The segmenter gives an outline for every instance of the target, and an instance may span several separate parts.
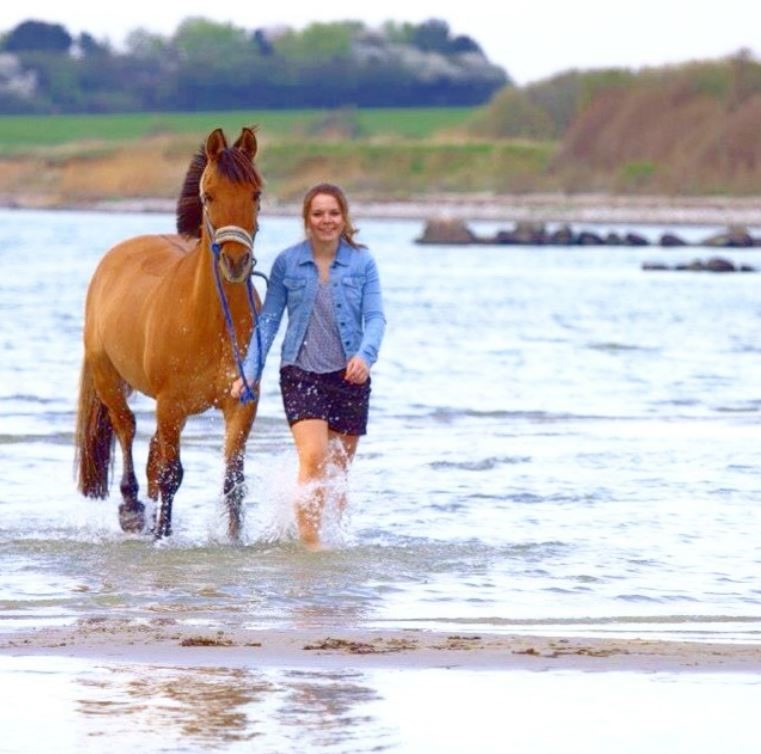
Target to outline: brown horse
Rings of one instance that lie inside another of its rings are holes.
[[[139,501],[132,452],[136,421],[126,399],[133,389],[156,399],[157,428],[150,443],[147,471],[149,497],[158,502],[154,532],[157,539],[171,534],[172,501],[184,475],[180,457],[180,435],[188,416],[215,407],[222,410],[225,422],[225,461],[224,496],[229,515],[228,532],[235,539],[240,530],[245,446],[256,413],[256,402],[244,404],[230,397],[230,384],[237,375],[235,353],[226,325],[215,279],[216,265],[219,283],[227,298],[237,344],[247,344],[254,324],[246,282],[253,269],[253,238],[256,231],[262,180],[253,162],[257,147],[254,131],[245,127],[232,148],[228,146],[221,128],[212,132],[190,164],[177,206],[177,236],[146,235],[130,239],[113,247],[100,262],[89,285],[85,310],[84,345],[76,435],[79,490],[87,497],[106,498],[109,491],[109,469],[113,460],[114,434],[119,440],[123,457],[119,519],[123,531],[142,531],[145,527],[144,505]]]

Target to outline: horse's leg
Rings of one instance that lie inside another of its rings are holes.
[[[151,500],[158,501],[160,492],[158,479],[160,466],[158,435],[158,430],[152,437],[150,442],[146,473],[148,482],[148,495]]]
[[[123,500],[119,507],[119,520],[122,530],[126,532],[141,532],[145,526],[144,506],[138,499],[139,486],[134,469],[132,449],[135,433],[135,418],[127,403],[127,386],[109,360],[104,356],[93,365],[93,378],[96,390],[102,401],[107,407],[114,431],[119,441],[123,458],[120,488]]]
[[[156,444],[157,448],[156,453],[158,469],[157,480],[160,496],[160,500],[156,513],[155,536],[156,540],[171,535],[172,506],[174,496],[182,481],[183,469],[180,459],[180,434],[185,422],[186,417],[175,401],[158,397],[156,409],[157,421]]]
[[[245,446],[256,414],[257,403],[241,404],[237,401],[228,401],[223,408],[225,423],[225,473],[223,490],[225,503],[228,515],[228,536],[234,540],[239,538],[242,521],[242,503],[246,493],[244,475]]]

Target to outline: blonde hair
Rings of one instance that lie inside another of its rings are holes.
[[[360,231],[354,227],[350,217],[348,202],[344,193],[337,185],[326,183],[320,183],[311,188],[306,194],[303,202],[302,213],[305,229],[308,228],[308,219],[312,202],[316,196],[322,194],[331,196],[337,201],[343,217],[344,227],[341,236],[348,244],[355,248],[362,248],[363,245],[354,240],[354,236]]]

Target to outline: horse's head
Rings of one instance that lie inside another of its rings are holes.
[[[244,282],[250,274],[254,264],[253,243],[256,232],[262,181],[253,163],[258,146],[253,128],[243,128],[240,136],[233,146],[229,148],[222,129],[215,129],[207,138],[201,150],[196,155],[188,171],[178,205],[177,216],[178,231],[184,235],[204,237],[217,257],[216,261],[223,276],[230,282]]]

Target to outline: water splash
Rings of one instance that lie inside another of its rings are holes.
[[[318,485],[314,482],[300,485],[297,480],[298,472],[294,452],[287,452],[273,459],[265,473],[258,476],[255,483],[256,506],[245,527],[245,540],[250,543],[290,543],[298,540],[295,507],[300,506],[317,515],[321,514],[320,538],[323,546],[331,549],[345,546],[350,540],[349,482],[340,463],[329,463],[325,469],[324,484]]]

